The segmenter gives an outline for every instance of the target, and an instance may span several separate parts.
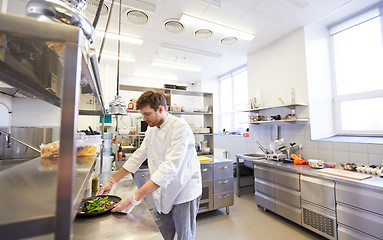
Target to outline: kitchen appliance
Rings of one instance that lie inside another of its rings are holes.
[[[142,119],[138,119],[137,122],[137,133],[140,134],[145,134],[146,131],[148,127],[148,123]]]

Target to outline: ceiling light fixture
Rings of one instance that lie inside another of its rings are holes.
[[[190,15],[184,14],[181,15],[180,21],[186,24],[187,24],[200,28],[208,29],[217,32],[222,33],[226,35],[234,36],[237,38],[249,41],[253,40],[255,37],[255,35],[239,30],[226,26],[216,23],[202,19]]]
[[[201,67],[200,66],[184,64],[181,64],[173,62],[166,61],[160,60],[152,60],[151,63],[151,65],[156,66],[168,68],[178,69],[182,70],[198,72],[202,71]]]
[[[135,58],[126,56],[121,56],[119,57],[116,55],[103,53],[102,56],[102,58],[106,59],[117,60],[119,59],[120,61],[131,62],[135,62]]]
[[[178,81],[178,80],[177,76],[159,75],[150,74],[146,73],[135,72],[131,75],[138,77],[150,78],[157,79],[169,80]]]
[[[201,39],[202,40],[211,38],[213,36],[213,32],[211,30],[205,29],[199,29],[194,32],[194,36],[198,39]]]
[[[107,33],[106,36],[109,39],[118,40],[120,39],[120,41],[129,43],[141,45],[143,44],[143,40],[138,38],[127,36],[123,36],[122,34],[119,38],[119,35],[117,34],[111,33]],[[96,36],[102,37],[104,36],[104,32],[102,31],[96,30]]]
[[[168,19],[170,20],[166,20],[164,24],[164,28],[169,32],[174,33],[179,33],[183,32],[185,28],[183,24],[178,20],[172,19]]]
[[[149,18],[147,14],[142,11],[138,10],[130,10],[126,12],[126,17],[132,22],[136,24],[146,24],[149,20]]]
[[[215,53],[201,50],[188,48],[180,46],[163,43],[162,46],[163,49],[168,49],[182,52],[189,53],[193,54],[206,56],[210,57],[214,57],[219,58],[223,56],[220,54]]]
[[[227,46],[231,46],[237,43],[238,41],[238,39],[234,37],[225,37],[221,39],[220,42],[222,45]]]

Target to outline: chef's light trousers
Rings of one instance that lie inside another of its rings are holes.
[[[172,210],[168,214],[158,213],[155,209],[154,214],[154,218],[157,225],[161,233],[165,240],[173,240],[176,232],[177,234],[177,240],[195,240],[196,224],[196,216],[198,212],[199,206],[199,202],[201,195],[195,199],[185,203],[173,205]]]

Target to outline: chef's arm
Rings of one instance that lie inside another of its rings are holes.
[[[130,172],[125,169],[126,168],[121,168],[112,176],[115,181],[115,182],[119,182],[119,181],[130,173]]]
[[[135,200],[138,201],[142,200],[145,197],[155,191],[155,190],[159,188],[159,185],[155,184],[152,180],[150,180],[147,182],[133,194],[135,194]]]

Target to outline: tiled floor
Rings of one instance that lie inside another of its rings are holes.
[[[253,193],[248,193],[243,195],[239,198],[235,196],[235,202],[234,206],[230,207],[230,214],[226,216],[224,208],[214,211],[199,214],[197,217],[197,223],[196,240],[215,239],[222,240],[226,239],[235,240],[252,240],[256,239],[263,240],[277,240],[275,239],[292,240],[326,239],[292,222],[269,211],[265,212],[256,205]]]

